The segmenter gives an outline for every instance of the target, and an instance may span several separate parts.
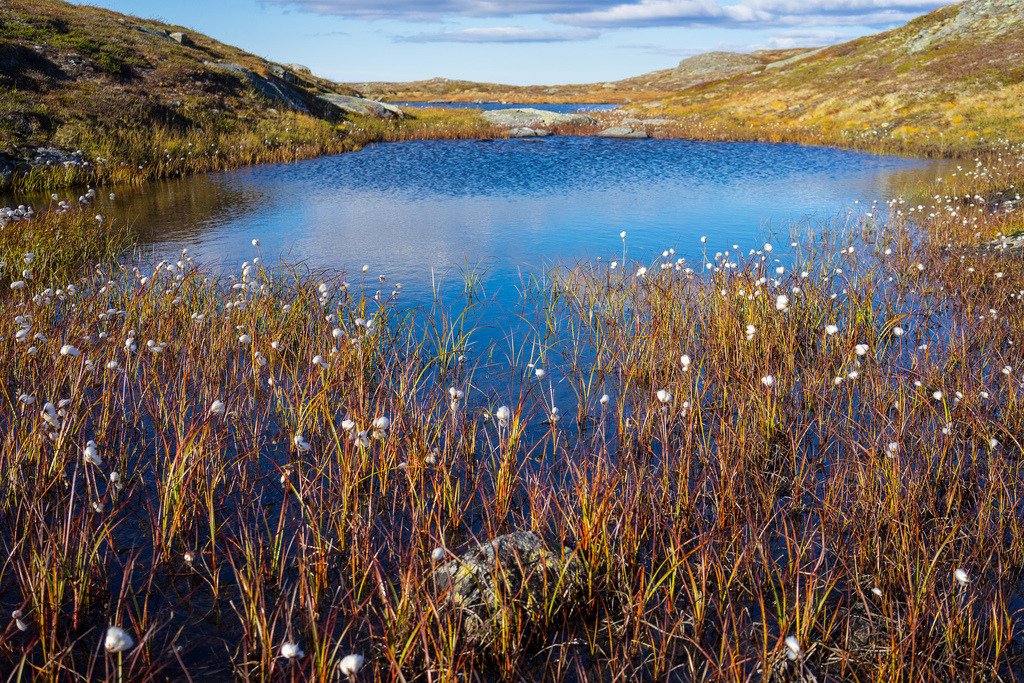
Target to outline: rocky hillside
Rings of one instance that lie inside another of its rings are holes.
[[[808,54],[812,49],[800,48],[787,50],[767,50],[750,53],[714,52],[699,55],[683,60],[675,67],[621,80],[586,84],[518,86],[437,78],[406,83],[390,82],[373,82],[355,83],[349,85],[374,97],[398,101],[471,102],[480,101],[579,103],[621,103],[667,96],[694,85],[747,73]]]
[[[802,139],[869,146],[879,143],[921,151],[926,147],[938,152],[997,143],[1001,139],[1024,140],[1024,3],[1019,0],[970,0],[925,15],[897,29],[823,49],[799,58],[718,81],[692,87],[634,110],[638,113],[669,117],[681,123],[688,132],[703,136]]]
[[[356,90],[317,77],[300,65],[277,64],[182,27],[53,0],[3,0],[0,4],[0,176],[33,163],[66,166],[95,164],[98,159],[150,144],[151,150],[133,150],[145,157],[164,151],[156,147],[189,137],[190,153],[199,141],[230,146],[232,134],[274,136],[277,146],[299,147],[312,144],[309,152],[333,150],[347,118],[365,116],[400,117],[398,109],[358,97]],[[130,155],[132,161],[156,163],[157,159],[138,159]],[[218,154],[229,156],[227,147]]]

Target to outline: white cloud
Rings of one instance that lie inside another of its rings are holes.
[[[834,26],[849,25],[879,26],[903,23],[919,15],[952,3],[953,0],[743,0],[737,4],[723,5],[713,0],[640,0],[592,10],[552,14],[550,18],[563,23],[585,26],[620,27],[626,26],[705,25],[758,27],[796,25],[805,26],[828,25]]]
[[[516,27],[487,27],[485,28],[471,28],[445,32],[417,34],[400,38],[404,42],[444,42],[467,43],[539,43],[570,42],[596,39],[601,33],[592,29],[558,30],[545,30]]]
[[[897,24],[956,0],[745,0],[725,5],[722,0],[565,0],[261,0],[267,4],[288,6],[311,12],[367,19],[441,20],[457,17],[504,17],[540,15],[562,23],[585,26],[717,25],[721,26],[850,25],[878,26]]]

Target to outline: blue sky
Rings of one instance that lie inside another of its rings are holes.
[[[518,84],[552,84],[612,80],[674,65],[680,58],[712,50],[739,50],[828,44],[890,28],[948,3],[952,0],[90,0],[90,4],[187,26],[275,61],[305,64],[319,74],[339,81],[416,80],[438,76]]]

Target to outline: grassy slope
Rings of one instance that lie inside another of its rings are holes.
[[[206,63],[234,63],[272,81],[272,62],[187,29],[95,8],[72,5],[56,0],[6,0],[0,7],[0,161],[29,158],[42,146],[82,151],[95,168],[46,168],[8,181],[29,189],[87,181],[129,182],[264,162],[285,161],[343,151],[377,139],[391,139],[405,135],[449,135],[453,118],[469,130],[479,130],[483,124],[459,120],[458,115],[429,116],[393,124],[360,117],[342,117],[335,109],[321,105],[315,95],[328,92],[356,94],[352,89],[294,70],[297,81],[287,85],[296,93],[309,113],[301,113],[260,93],[243,76]],[[139,28],[162,32],[185,31],[192,44],[185,45]]]
[[[410,82],[367,82],[349,85],[374,97],[395,101],[444,102],[504,101],[522,103],[623,103],[638,100],[649,100],[670,96],[688,87],[711,80],[717,80],[729,74],[727,64],[716,74],[714,69],[697,73],[687,68],[692,58],[682,62],[679,66],[617,81],[583,84],[518,86],[441,78]],[[746,55],[731,53],[718,53],[727,56],[741,57],[763,65],[804,53],[806,49],[760,51]]]
[[[692,88],[643,111],[679,120],[679,133],[703,137],[781,139],[922,152],[950,153],[994,145],[1001,139],[1024,140],[1024,5],[1011,0],[972,0],[964,4],[943,8],[892,31],[838,45],[791,65]]]

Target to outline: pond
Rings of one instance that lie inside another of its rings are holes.
[[[629,260],[649,261],[668,249],[700,268],[705,255],[739,246],[744,250],[774,239],[780,259],[796,225],[802,233],[840,222],[874,200],[886,201],[905,172],[932,169],[931,162],[863,154],[829,148],[749,143],[711,143],[676,140],[614,140],[585,137],[554,137],[540,140],[432,141],[374,145],[353,153],[285,165],[263,166],[118,190],[113,204],[103,195],[97,210],[112,217],[130,219],[146,245],[165,257],[187,247],[202,263],[218,262],[233,269],[257,255],[250,240],[259,239],[262,258],[271,265],[279,260],[356,274],[367,264],[371,278],[386,274],[390,283],[402,282],[407,303],[431,292],[431,284],[447,274],[454,287],[466,268],[483,273],[491,290],[518,283],[522,272],[539,272],[547,266],[622,257],[621,231],[626,231]]]

